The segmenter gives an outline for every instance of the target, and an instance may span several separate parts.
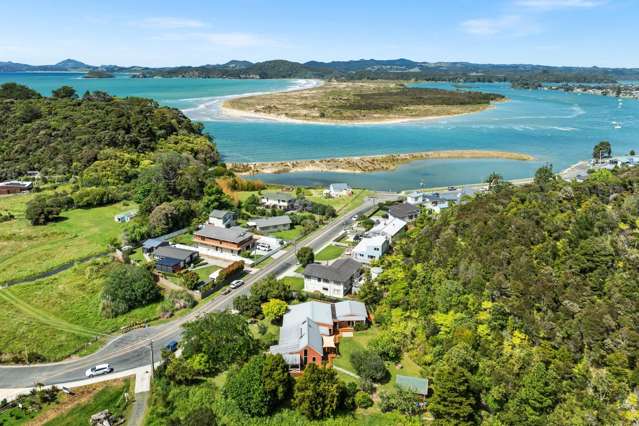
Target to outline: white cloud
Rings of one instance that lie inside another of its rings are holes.
[[[525,35],[538,31],[537,26],[533,23],[527,21],[519,15],[506,15],[496,18],[480,18],[467,20],[461,23],[462,29],[466,32],[473,35],[489,36],[503,33],[507,33],[518,36]]]
[[[132,22],[132,25],[137,27],[155,29],[177,29],[200,28],[206,25],[202,22],[197,20],[174,17],[152,17],[150,18],[146,18],[139,21]]]
[[[517,5],[540,10],[550,10],[568,8],[590,8],[602,5],[606,2],[603,0],[516,0]]]

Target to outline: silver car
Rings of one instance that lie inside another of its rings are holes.
[[[112,373],[113,369],[110,365],[111,364],[100,364],[85,371],[85,376],[89,378],[96,376]]]

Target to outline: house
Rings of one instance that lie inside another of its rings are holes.
[[[420,212],[420,208],[418,206],[406,203],[397,204],[390,207],[388,212],[390,217],[400,219],[404,221],[409,222],[417,218]]]
[[[120,223],[126,223],[128,222],[136,216],[137,212],[135,211],[130,211],[128,212],[127,212],[115,215],[114,218],[115,222]]]
[[[212,225],[224,228],[228,228],[236,224],[236,215],[234,212],[227,210],[222,210],[214,209],[209,215],[208,223]]]
[[[335,197],[348,196],[352,195],[352,190],[348,184],[344,183],[334,183],[329,185],[327,193],[331,197]]]
[[[449,201],[454,201],[449,197],[445,198],[441,196],[437,192],[432,194],[425,194],[423,198],[423,207],[438,213],[443,209],[448,208],[449,204]],[[454,200],[456,200],[456,196],[454,196]]]
[[[29,191],[33,188],[33,183],[28,181],[7,181],[3,182],[0,182],[0,195],[12,194]]]
[[[412,392],[424,398],[428,395],[428,379],[409,376],[397,375],[396,378],[396,385],[403,390]]]
[[[365,263],[369,263],[375,260],[379,260],[384,253],[388,250],[389,242],[385,236],[379,236],[362,238],[358,244],[353,249],[351,253],[352,258],[359,262]]]
[[[337,260],[331,265],[325,265],[313,263],[307,265],[304,270],[303,274],[304,278],[304,290],[308,292],[319,292],[328,296],[342,298],[351,291],[354,285],[359,281],[361,273],[361,264],[350,258],[342,258]]]
[[[209,254],[213,255],[217,253],[224,253],[228,254],[239,255],[240,252],[253,249],[255,242],[252,234],[247,230],[237,226],[229,228],[225,228],[207,224],[194,233],[194,241],[204,254]]]
[[[340,333],[352,334],[355,324],[368,321],[368,315],[364,304],[356,301],[341,302],[333,304],[313,301],[290,306],[288,312],[284,315],[280,331],[278,344],[269,348],[270,353],[282,355],[292,371],[300,371],[309,363],[320,365],[325,361],[335,357],[337,353],[337,345]]]
[[[418,192],[413,192],[409,194],[408,193],[406,200],[407,203],[413,205],[419,205],[423,203],[423,199],[424,193]]]
[[[293,210],[296,197],[292,193],[276,192],[264,192],[261,196],[260,200],[261,204],[267,207],[273,207],[278,208],[284,210]]]
[[[167,246],[169,245],[167,241],[161,239],[155,238],[153,239],[149,239],[145,241],[142,245],[143,253],[148,254],[152,253],[153,251],[162,246]]]
[[[390,243],[401,231],[405,229],[407,223],[403,220],[395,218],[390,218],[388,219],[382,219],[372,228],[367,232],[367,235],[372,236],[383,236],[387,238]]]
[[[292,222],[288,215],[283,215],[281,216],[277,216],[253,219],[247,222],[248,226],[257,230],[261,232],[273,232],[285,230],[290,230]]]
[[[156,261],[156,270],[162,272],[173,273],[178,272],[184,269],[194,262],[198,257],[198,253],[195,251],[182,249],[171,246],[161,246],[153,251],[152,256]]]

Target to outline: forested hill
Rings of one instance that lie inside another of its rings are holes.
[[[639,167],[614,173],[603,169],[594,173],[583,183],[566,183],[554,177],[547,167],[537,173],[534,184],[519,188],[502,183],[489,192],[442,213],[438,220],[424,214],[409,235],[383,264],[385,271],[374,285],[367,284],[360,294],[369,304],[376,305],[375,318],[387,330],[387,348],[407,351],[424,369],[434,391],[427,406],[439,424],[562,425],[636,424],[638,418],[639,344]]]
[[[202,134],[202,124],[192,122],[178,110],[160,106],[153,100],[138,98],[115,98],[103,92],[86,93],[80,98],[71,87],[64,87],[54,91],[53,97],[43,97],[24,86],[8,83],[0,87],[0,179],[15,178],[24,174],[29,170],[39,170],[45,174],[78,175],[98,161],[103,173],[107,173],[105,161],[113,162],[113,172],[120,168],[120,173],[136,168],[143,159],[143,155],[164,149],[175,142],[177,137],[187,137],[176,150],[184,149],[190,145],[194,146],[194,157],[211,166],[219,157],[209,137]]]

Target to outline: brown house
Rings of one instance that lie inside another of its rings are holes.
[[[224,253],[238,255],[241,251],[250,250],[255,246],[255,241],[252,234],[245,229],[238,227],[225,228],[207,224],[194,233],[194,241],[197,245],[204,253],[213,255],[217,253]]]
[[[33,188],[33,183],[26,181],[7,181],[3,182],[0,182],[0,195],[12,194],[29,191]]]

